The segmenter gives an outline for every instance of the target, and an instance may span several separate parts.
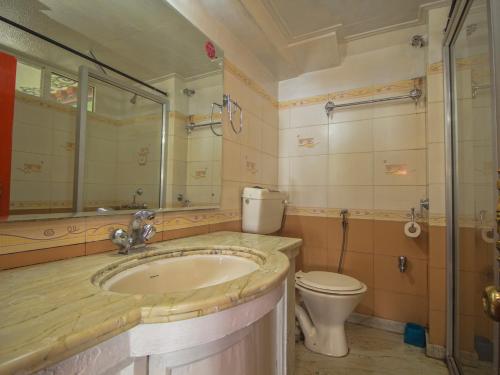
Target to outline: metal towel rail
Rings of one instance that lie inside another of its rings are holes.
[[[328,117],[333,113],[335,109],[353,106],[361,105],[370,104],[389,101],[407,99],[412,99],[416,103],[422,95],[422,90],[417,88],[413,88],[408,94],[404,95],[383,98],[373,99],[355,102],[349,103],[340,104],[336,104],[332,101],[328,101],[325,106],[325,110]]]
[[[199,124],[191,123],[185,126],[186,130],[188,130],[188,132],[190,132],[195,129],[198,128],[209,126],[218,125],[222,125],[222,122],[220,121],[214,121],[216,122],[201,123]]]

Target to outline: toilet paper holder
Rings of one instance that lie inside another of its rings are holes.
[[[413,206],[410,211],[410,217],[412,225],[411,226],[409,229],[410,232],[413,233],[417,230],[416,229],[415,225],[416,219],[415,209]]]

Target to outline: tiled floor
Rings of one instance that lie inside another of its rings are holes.
[[[347,330],[350,352],[348,356],[341,358],[334,358],[314,353],[305,348],[302,342],[296,346],[296,375],[366,375],[370,374],[399,375],[447,375],[448,371],[444,362],[426,357],[422,349],[404,344],[402,335],[348,323]]]

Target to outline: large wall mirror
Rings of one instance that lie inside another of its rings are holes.
[[[5,169],[10,166],[10,173],[2,178],[0,216],[12,219],[117,213],[140,209],[181,210],[218,207],[220,198],[221,179],[223,76],[223,52],[164,0],[125,1],[71,0],[0,0],[0,81],[13,81],[10,91],[1,95],[12,95],[14,104],[12,124],[1,123],[2,127],[11,127],[12,136],[0,138],[0,147],[12,150],[0,154],[0,165]],[[1,100],[0,111],[7,111],[8,101]]]

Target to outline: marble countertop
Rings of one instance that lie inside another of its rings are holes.
[[[151,244],[149,250],[128,255],[119,255],[115,252],[77,258],[0,272],[0,374],[30,373],[56,363],[75,354],[100,343],[141,323],[169,322],[198,317],[226,309],[259,297],[280,284],[286,277],[289,266],[288,257],[295,256],[302,241],[298,239],[229,232],[218,232],[209,234]],[[142,258],[160,254],[182,255],[179,250],[186,252],[201,247],[231,252],[232,248],[242,251],[246,248],[254,249],[264,261],[258,270],[240,278],[220,284],[190,291],[175,292],[158,295],[141,295],[121,294],[103,290],[99,286],[95,276],[135,258]]]

